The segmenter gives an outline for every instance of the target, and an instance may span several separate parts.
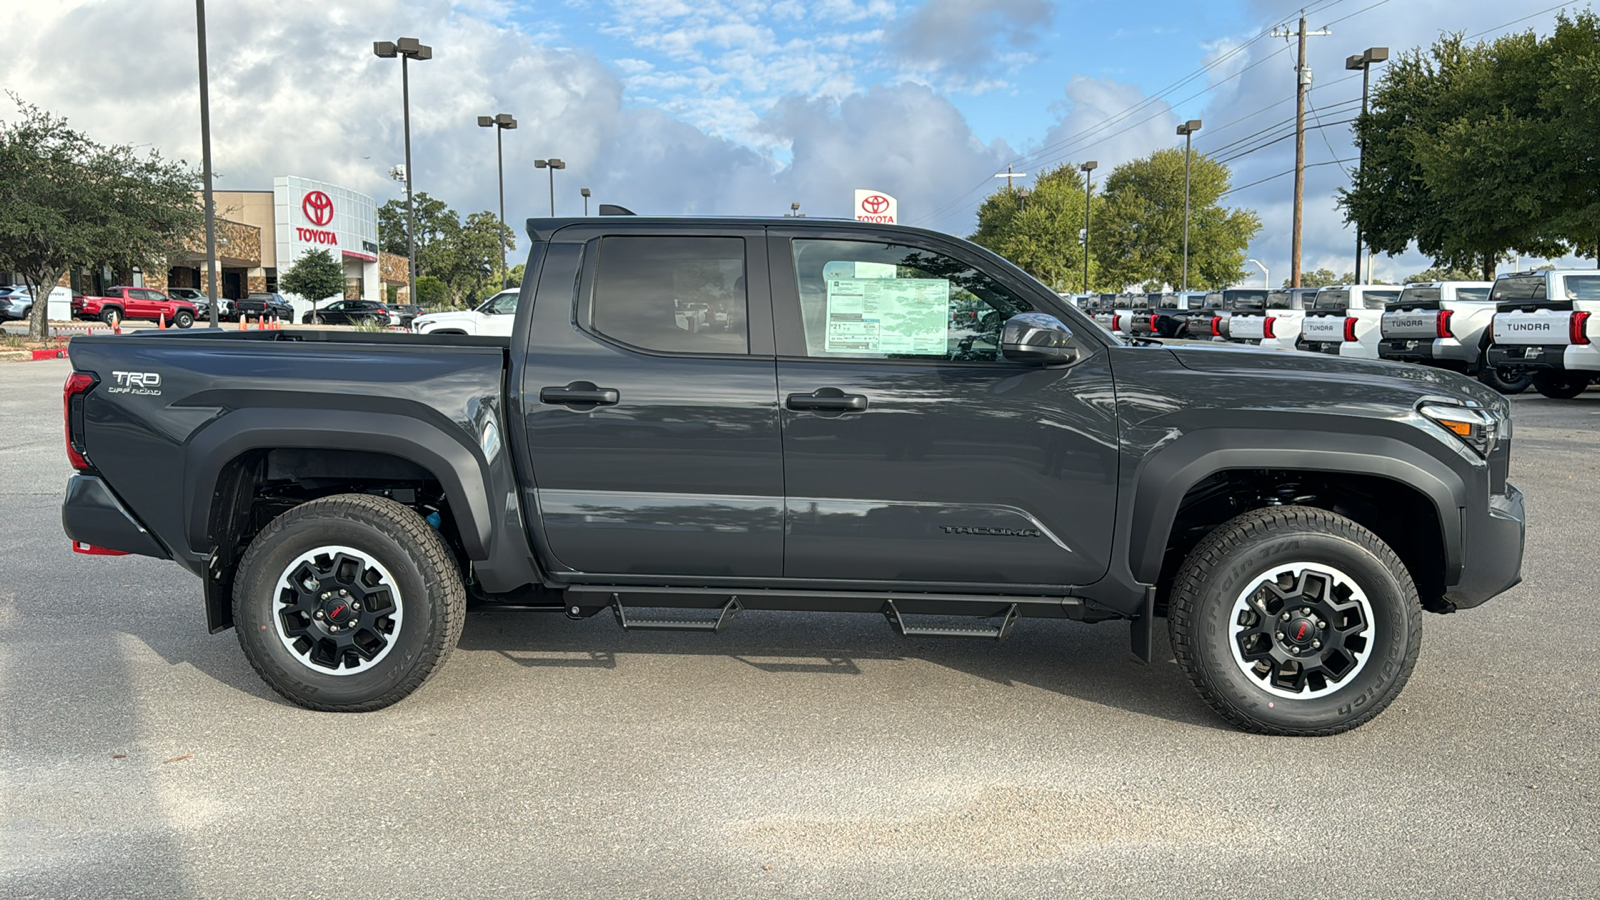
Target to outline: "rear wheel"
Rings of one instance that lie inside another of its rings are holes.
[[[1524,392],[1532,383],[1533,377],[1531,372],[1521,367],[1497,367],[1485,365],[1478,372],[1477,377],[1480,382],[1504,395],[1515,395]]]
[[[108,308],[101,312],[99,319],[106,324],[115,327],[120,323],[122,317],[120,310],[113,308]]]
[[[458,640],[464,619],[465,594],[460,575],[443,540],[414,510],[385,498],[348,493],[300,504],[272,521],[251,543],[239,565],[232,602],[240,646],[263,679],[278,693],[303,707],[329,711],[366,711],[388,706],[415,691],[443,662]]]
[[[1585,391],[1591,380],[1590,373],[1549,370],[1543,370],[1532,376],[1532,385],[1543,396],[1555,399],[1572,399]]]
[[[1342,516],[1309,507],[1283,506],[1248,512],[1218,527],[1192,551],[1175,580],[1168,623],[1175,655],[1203,699],[1232,724],[1247,731],[1283,735],[1328,735],[1350,730],[1377,716],[1399,693],[1412,671],[1420,649],[1421,607],[1411,577],[1394,552],[1370,531]]]

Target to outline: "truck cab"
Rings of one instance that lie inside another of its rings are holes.
[[[1600,329],[1600,273],[1592,270],[1548,270],[1518,273],[1497,278],[1490,297],[1496,305],[1491,327],[1491,343],[1488,351],[1489,365],[1496,367],[1522,367],[1532,373],[1532,384],[1542,395],[1563,400],[1578,396],[1600,376],[1600,347],[1593,342]]]
[[[471,310],[444,312],[429,312],[418,315],[411,322],[412,331],[424,334],[444,334],[509,336],[515,324],[520,289],[508,289],[495,294]]]

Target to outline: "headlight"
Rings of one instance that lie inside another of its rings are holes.
[[[1472,448],[1482,457],[1486,457],[1492,452],[1503,435],[1509,437],[1509,419],[1503,420],[1498,413],[1482,407],[1471,407],[1435,402],[1426,402],[1418,407],[1418,412],[1458,438]]]

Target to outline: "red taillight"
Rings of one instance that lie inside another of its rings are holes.
[[[1211,335],[1215,337],[1220,337],[1221,335],[1220,327],[1221,317],[1212,317],[1210,327]]]
[[[1265,338],[1272,339],[1276,339],[1275,330],[1275,325],[1276,317],[1266,317],[1264,324],[1264,334]]]
[[[71,465],[77,470],[87,470],[92,467],[81,451],[82,442],[81,435],[83,420],[83,400],[82,395],[97,383],[95,376],[87,373],[75,372],[69,376],[64,386],[63,409],[66,450]]]
[[[1120,330],[1120,315],[1113,315],[1112,322],[1112,330],[1116,331]]]
[[[1569,335],[1570,343],[1574,345],[1586,345],[1592,343],[1586,333],[1586,323],[1590,316],[1591,312],[1573,312],[1570,321],[1570,330]]]
[[[1438,312],[1437,319],[1437,338],[1450,338],[1454,337],[1450,323],[1454,311],[1446,310]]]
[[[128,551],[123,551],[104,548],[77,541],[73,541],[73,548],[74,552],[87,555],[116,556],[129,555]]]
[[[1158,315],[1151,315],[1149,318],[1149,327],[1151,332],[1154,333],[1158,332],[1157,323]]]
[[[1356,330],[1358,319],[1354,317],[1347,317],[1345,320],[1344,335],[1344,341],[1353,342],[1357,341]]]

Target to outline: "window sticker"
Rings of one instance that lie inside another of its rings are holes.
[[[829,261],[823,268],[823,279],[892,279],[897,277],[897,268],[895,264],[858,261]]]
[[[908,279],[888,277],[827,278],[827,324],[825,351],[835,353],[944,354],[948,345],[947,321],[950,286],[946,279]]]

